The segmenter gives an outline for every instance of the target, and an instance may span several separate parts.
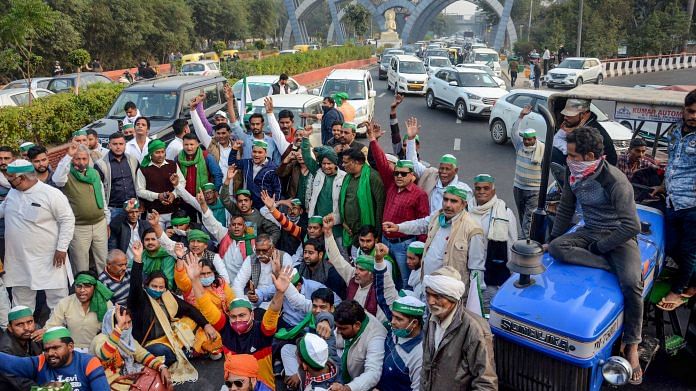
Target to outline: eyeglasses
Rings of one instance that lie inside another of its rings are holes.
[[[245,382],[244,380],[235,380],[233,381],[225,381],[225,385],[229,388],[232,388],[233,386],[237,388],[241,388],[244,386]]]
[[[394,171],[393,174],[394,177],[405,177],[409,175],[410,173],[411,172]]]

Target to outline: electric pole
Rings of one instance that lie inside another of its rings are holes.
[[[579,16],[577,32],[577,41],[576,56],[579,57],[581,56],[582,34],[583,20],[583,16],[584,0],[579,0]]]

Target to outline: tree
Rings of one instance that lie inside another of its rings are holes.
[[[222,56],[222,53],[227,47],[224,41],[215,41],[214,43],[213,41],[212,47],[213,51],[220,57]]]
[[[69,53],[68,58],[68,62],[77,69],[77,79],[75,85],[75,95],[79,95],[80,75],[82,67],[87,65],[91,60],[91,56],[86,50],[82,49],[77,49]]]
[[[350,26],[355,37],[359,39],[364,37],[370,25],[371,14],[365,7],[359,4],[350,4],[344,8],[344,16],[342,20],[346,25]]]
[[[278,11],[277,7],[277,3],[272,0],[247,0],[247,7],[249,14],[249,20],[253,20],[253,27],[250,32],[249,32],[252,38],[264,38],[273,35],[275,30]]]

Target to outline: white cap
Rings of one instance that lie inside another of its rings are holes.
[[[328,360],[329,352],[327,342],[323,339],[315,334],[308,333],[302,338],[298,344],[298,348],[301,358],[306,364],[315,369],[320,369],[324,368]]]
[[[221,110],[218,110],[214,115],[213,117],[221,116],[227,119],[228,119],[227,113]]]
[[[388,162],[395,164],[398,162],[399,158],[396,156],[392,154],[386,153],[386,158]]]

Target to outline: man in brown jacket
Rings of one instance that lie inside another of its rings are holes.
[[[423,283],[430,312],[423,342],[423,364],[421,376],[421,391],[440,390],[498,390],[498,382],[495,367],[491,330],[486,320],[466,309],[462,299],[466,288],[458,272],[452,267],[446,266],[424,277]]]

